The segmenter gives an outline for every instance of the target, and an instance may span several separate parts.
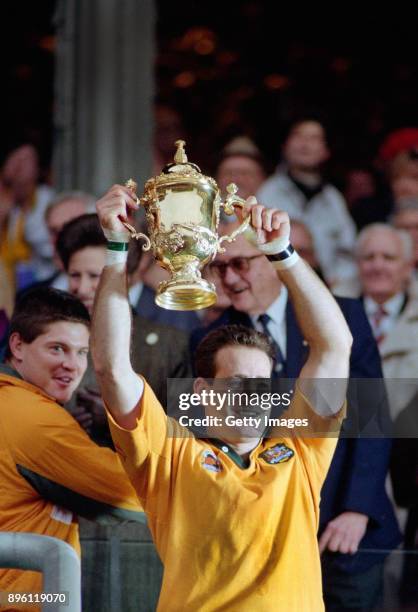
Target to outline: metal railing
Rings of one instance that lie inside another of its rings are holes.
[[[56,601],[46,601],[47,605],[40,608],[49,612],[81,612],[81,580],[80,561],[74,549],[63,541],[53,537],[26,533],[0,532],[0,567],[43,572],[42,594],[60,594],[65,593],[65,600],[61,597]]]

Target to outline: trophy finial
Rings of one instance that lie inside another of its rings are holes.
[[[188,159],[184,149],[185,145],[186,144],[184,140],[178,140],[174,143],[177,147],[177,149],[174,158],[174,162],[181,164],[187,163]]]

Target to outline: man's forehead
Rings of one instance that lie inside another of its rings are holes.
[[[77,347],[81,345],[83,346],[87,343],[88,345],[89,334],[89,330],[86,325],[78,322],[66,321],[57,321],[47,325],[42,333],[39,337],[43,343],[51,342],[55,342]]]
[[[290,132],[290,136],[297,134],[307,134],[312,135],[312,134],[320,136],[325,137],[325,131],[323,126],[318,121],[310,120],[305,120],[307,121],[302,121],[295,125]]]
[[[361,247],[360,252],[362,254],[369,254],[375,252],[385,253],[389,254],[402,256],[403,251],[402,248],[402,244],[399,236],[390,230],[385,230],[381,229],[371,233],[365,239]]]
[[[271,363],[267,354],[258,347],[241,345],[228,345],[219,349],[215,355],[216,377],[237,376],[244,378],[264,378],[270,376],[271,368]]]
[[[222,161],[219,167],[220,169],[241,167],[258,169],[259,165],[257,161],[245,155],[231,155]]]

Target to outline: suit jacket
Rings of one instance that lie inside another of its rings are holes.
[[[367,438],[340,438],[321,495],[320,534],[330,520],[345,511],[355,511],[369,516],[367,531],[359,547],[365,549],[390,549],[396,547],[402,539],[391,503],[385,491],[385,482],[391,450],[391,440],[382,435],[387,432],[387,406],[379,354],[371,329],[360,300],[348,298],[336,298],[353,335],[353,343],[350,361],[350,379],[363,379],[349,382],[348,404],[354,415],[344,425],[344,431],[352,434],[359,430],[381,437]],[[307,357],[308,349],[305,345],[292,307],[289,301],[286,311],[287,345],[286,373],[289,378],[297,378]],[[363,571],[382,559],[379,554],[359,553],[352,555],[335,554],[335,563],[348,574]],[[208,332],[223,324],[238,324],[253,326],[248,315],[229,308],[220,318],[205,329],[196,330],[191,337],[191,352],[195,350],[198,343]]]
[[[150,385],[163,407],[167,405],[167,378],[192,378],[192,371],[190,363],[188,335],[177,329],[149,321],[134,314],[132,331],[131,358],[133,369],[144,377]],[[88,367],[79,387],[79,390],[88,389],[99,390],[92,362],[89,360]],[[111,445],[110,435],[106,422],[104,426],[99,425],[94,427],[90,435],[99,445]],[[77,391],[66,406],[71,411],[77,406]]]
[[[387,381],[390,408],[393,421],[410,404],[418,401],[418,384],[417,380],[418,364],[418,281],[411,282],[406,305],[393,327],[379,345],[379,350],[382,361],[384,375]],[[408,382],[397,381],[396,379],[409,379]]]
[[[188,335],[180,330],[158,323],[147,320],[136,314],[133,318],[133,338],[131,352],[132,363],[134,370],[143,375],[150,385],[164,408],[167,403],[167,378],[192,378],[189,350]]]

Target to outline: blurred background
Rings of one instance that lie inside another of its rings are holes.
[[[384,136],[395,128],[417,124],[418,102],[416,39],[416,22],[406,12],[393,6],[373,8],[364,5],[354,10],[339,6],[326,11],[310,8],[289,10],[267,0],[218,1],[144,2],[133,2],[151,23],[155,38],[155,46],[149,58],[154,69],[153,99],[178,111],[182,129],[173,128],[173,136],[183,130],[187,134],[189,155],[207,171],[213,171],[221,147],[234,135],[244,133],[252,137],[273,167],[277,163],[284,128],[289,121],[303,113],[321,112],[327,122],[333,155],[329,170],[333,179],[341,184],[348,169],[373,163]],[[56,22],[59,5],[84,4],[70,1],[62,3],[51,0],[39,2],[3,0],[0,4],[0,60],[2,68],[1,131],[0,152],[2,156],[21,141],[30,140],[39,148],[44,170],[48,173],[57,127],[54,123],[54,84],[57,43]],[[121,24],[116,19],[112,24],[122,38]],[[139,59],[133,54],[128,60],[134,65]],[[119,2],[118,12],[130,3]],[[103,9],[109,2],[99,3]]]
[[[394,393],[394,418],[404,421],[416,437],[418,344],[416,337],[418,314],[418,66],[416,47],[416,21],[403,5],[340,5],[326,10],[299,4],[290,9],[270,0],[183,0],[176,2],[153,0],[1,0],[0,5],[0,136],[0,356],[6,345],[9,321],[16,297],[29,287],[41,285],[70,290],[91,306],[104,262],[97,268],[88,261],[71,273],[79,276],[87,270],[94,279],[83,292],[69,281],[69,269],[56,246],[70,224],[94,211],[94,202],[112,185],[134,177],[140,186],[173,158],[175,140],[186,139],[189,159],[216,178],[223,191],[229,182],[236,182],[243,197],[257,192],[263,205],[284,207],[292,217],[292,244],[337,294],[368,299],[369,339],[373,334],[379,346],[385,378],[411,378],[413,394],[402,405],[400,392]],[[83,598],[85,610],[154,610],[163,572],[145,525],[138,530],[125,526],[103,528],[85,523],[80,531],[83,549]],[[379,549],[364,543],[355,559],[386,556],[384,612],[416,610],[418,553],[418,454],[415,436],[409,449],[401,445],[394,453],[394,501],[404,531],[404,549],[387,549],[384,538]],[[137,251],[131,273],[131,306],[151,321],[174,325],[187,347],[189,330],[215,321],[231,304],[216,266],[204,272],[217,286],[218,308],[174,320],[162,317],[153,299],[162,271],[147,255],[141,259]],[[384,481],[389,461],[389,449],[369,452],[370,464],[357,468],[350,449],[347,468],[361,481],[376,482],[375,458],[379,459]],[[360,252],[357,231],[375,222],[392,224],[368,234],[368,250],[363,232]],[[86,407],[80,402],[73,414],[82,421]],[[155,376],[161,383],[170,376],[155,367]],[[139,300],[149,295],[149,313]],[[160,363],[171,358],[162,347]],[[335,479],[345,488],[350,476]],[[394,228],[409,232],[401,239]],[[158,336],[154,333],[148,335],[150,346]],[[382,514],[382,530],[390,516]],[[106,249],[100,242],[99,251],[104,259]]]

